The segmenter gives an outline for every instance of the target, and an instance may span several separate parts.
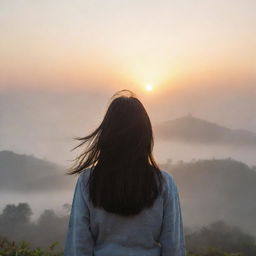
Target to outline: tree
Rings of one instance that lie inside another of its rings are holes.
[[[26,224],[30,222],[31,215],[33,214],[33,213],[28,203],[19,203],[17,206],[13,204],[7,204],[3,210],[2,214],[0,216],[0,223],[3,224],[7,225],[10,224],[13,226],[17,225],[18,224]]]

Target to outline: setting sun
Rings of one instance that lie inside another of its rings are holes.
[[[153,85],[151,84],[147,84],[146,87],[147,92],[148,91],[152,91],[153,89]]]

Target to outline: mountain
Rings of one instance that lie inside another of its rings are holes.
[[[155,131],[156,136],[160,138],[160,139],[190,143],[210,144],[225,145],[240,145],[256,147],[256,133],[245,130],[237,129],[232,129],[201,119],[195,117],[190,114],[189,115],[179,118],[172,120],[166,121],[162,123],[158,124],[153,127]]]
[[[48,161],[40,159],[30,155],[20,154],[15,153],[11,151],[0,151],[0,171],[1,175],[0,184],[0,190],[29,192],[34,191],[41,191],[56,190],[63,189],[61,190],[71,189],[74,183],[71,177],[63,175],[65,171],[64,167]]]
[[[217,220],[222,220],[232,225],[237,225],[256,236],[256,224],[255,220],[256,212],[256,203],[255,199],[256,195],[256,167],[251,167],[241,162],[235,160],[231,158],[221,159],[200,160],[188,162],[180,162],[175,164],[169,163],[161,166],[162,169],[172,174],[177,184],[180,195],[185,222],[189,226],[201,226]]]
[[[182,208],[182,212],[186,226],[203,226],[215,221],[222,220],[229,224],[239,226],[247,232],[256,235],[256,225],[255,221],[256,211],[256,203],[255,199],[256,195],[256,167],[251,167],[241,162],[227,157],[227,159],[194,160],[190,162],[185,162],[181,161],[174,164],[170,161],[165,164],[161,164],[160,168],[172,174],[177,184],[180,196]],[[75,176],[64,176],[65,170],[63,167],[45,160],[39,159],[29,155],[23,155],[8,151],[0,151],[0,171],[1,175],[0,184],[0,191],[19,192],[25,192],[32,193],[37,192],[60,191],[72,191],[74,187]]]

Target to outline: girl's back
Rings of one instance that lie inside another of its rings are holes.
[[[89,191],[87,183],[91,170],[89,168],[80,174],[76,184],[69,224],[64,256],[83,256],[87,255],[102,256],[118,256],[135,255],[142,256],[160,256],[170,255],[181,256],[185,255],[185,248],[179,198],[177,188],[172,176],[168,173],[162,170],[161,171],[165,181],[162,193],[155,201],[151,208],[146,208],[136,216],[130,217],[125,217],[107,212],[103,209],[94,207],[90,201],[88,195]]]

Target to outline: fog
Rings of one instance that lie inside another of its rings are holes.
[[[52,1],[0,1],[0,174],[0,238],[3,232],[14,239],[27,235],[27,240],[46,245],[52,239],[63,240],[68,217],[64,212],[63,204],[71,204],[76,177],[64,177],[64,173],[81,150],[70,151],[80,143],[73,138],[87,135],[98,127],[103,118],[111,96],[118,90],[131,89],[143,103],[150,117],[154,133],[154,144],[153,155],[161,168],[173,174],[179,187],[185,226],[194,230],[201,224],[207,227],[187,238],[188,246],[196,251],[217,245],[230,252],[236,252],[243,248],[246,256],[256,256],[256,242],[248,234],[256,237],[256,206],[255,202],[256,166],[256,68],[255,0],[187,1],[65,1]],[[152,91],[144,90],[148,84],[152,85]],[[246,251],[248,244],[252,247],[252,251]],[[13,212],[15,221],[11,220]],[[39,220],[37,224],[30,222]]]
[[[154,150],[156,158],[159,162],[163,163],[169,158],[174,161],[178,161],[182,160],[186,161],[190,161],[194,159],[203,159],[222,158],[226,158],[230,157],[246,163],[251,166],[256,164],[255,154],[256,156],[256,148],[245,147],[225,146],[219,146],[198,144],[196,145],[192,144],[190,145],[185,143],[181,143],[158,141],[160,142],[156,142],[155,148]]]
[[[65,166],[69,166],[71,160],[79,153],[71,150],[78,143],[71,138],[81,136],[87,134],[99,125],[105,112],[110,98],[115,91],[105,91],[87,90],[74,92],[66,91],[53,92],[49,91],[19,91],[12,90],[0,92],[0,150],[11,150],[18,153],[31,154],[43,159],[47,159]],[[242,87],[229,85],[225,86],[215,85],[217,86],[194,86],[193,89],[188,87],[170,90],[168,94],[147,95],[138,93],[138,95],[145,106],[151,119],[153,126],[164,121],[182,117],[189,113],[196,117],[233,129],[245,129],[256,133],[256,120],[253,115],[256,107],[256,88],[251,86]],[[255,148],[237,147],[229,145],[223,146],[196,145],[196,151],[194,144],[178,143],[170,141],[166,142],[155,136],[155,145],[154,152],[158,161],[162,162],[169,158],[176,160],[186,160],[197,158],[226,157],[230,156],[250,164],[255,164]]]
[[[64,213],[63,212],[62,206],[67,203],[71,203],[72,201],[73,191],[71,190],[67,190],[69,191],[63,192],[56,191],[50,193],[46,192],[42,193],[43,192],[37,193],[20,193],[11,192],[13,193],[7,192],[1,192],[1,198],[0,211],[2,211],[5,205],[10,204],[17,204],[23,202],[29,203],[32,209],[33,215],[32,213],[31,220],[36,221],[38,218],[42,213],[44,209],[53,209],[56,213],[60,215]],[[50,198],[51,200],[48,199]]]
[[[71,151],[78,143],[72,137],[86,135],[100,124],[107,107],[110,98],[114,92],[86,90],[78,92],[58,91],[1,91],[0,96],[0,151],[8,150],[29,159],[28,164],[39,159],[57,164],[55,172],[60,177],[64,175],[65,168],[70,167],[72,161],[80,152],[79,150]],[[253,140],[256,133],[256,122],[254,115],[256,90],[249,86],[245,88],[235,87],[231,89],[218,87],[198,87],[170,91],[167,95],[158,94],[155,98],[151,95],[139,94],[141,100],[149,114],[154,131],[154,147],[153,151],[156,161],[166,170],[173,171],[173,166],[165,167],[166,162],[174,164],[185,161],[190,169],[190,162],[200,159],[227,159],[231,158],[244,163],[251,167],[251,171],[255,172],[256,158],[255,160],[256,146],[243,143],[243,139],[237,144],[233,144],[226,141],[222,143],[203,140],[184,141],[183,134],[165,139],[159,135],[155,127],[167,121],[183,118],[192,117],[195,122],[200,122],[198,118],[210,122],[210,126],[219,125],[224,131],[243,130],[251,131],[247,135]],[[227,188],[235,186],[233,193],[229,194],[229,190],[223,190],[223,194],[219,194],[214,189],[210,192],[202,186],[202,190],[198,191],[192,187],[186,190],[186,177],[180,180],[181,198],[185,225],[194,228],[199,227],[199,223],[205,225],[218,220],[219,217],[231,225],[237,225],[250,234],[256,235],[256,227],[252,225],[254,212],[256,215],[256,207],[254,202],[247,198],[254,193],[253,186],[247,188],[248,180],[240,183],[241,178],[233,180],[235,173],[230,172],[228,176],[218,176],[216,180],[227,182]],[[22,171],[26,171],[26,163],[23,167],[19,162],[15,162],[17,166],[6,180],[5,189],[1,191],[0,211],[8,204],[29,203],[33,213],[30,220],[36,221],[45,209],[53,209],[60,217],[63,213],[63,205],[67,203],[71,205],[76,177],[71,177],[65,188],[56,182],[61,187],[54,189],[53,184],[57,179],[50,182],[43,179],[42,171],[45,170],[45,177],[49,174],[44,164],[37,168],[38,175],[32,164],[28,173],[25,172],[22,180]],[[26,177],[30,177],[29,182],[34,179],[41,186],[35,184],[26,189]],[[17,171],[21,172],[18,181],[17,191],[13,190],[15,177]],[[225,170],[226,163],[220,164],[217,169],[209,174],[209,180],[216,170]],[[234,167],[239,172],[240,164],[235,162]],[[236,202],[225,208],[226,201]],[[240,200],[233,198],[237,192],[241,196]],[[201,178],[201,174],[195,172],[195,177]],[[207,196],[198,198],[197,193]],[[248,213],[250,218],[244,216]],[[216,193],[216,198],[211,197]],[[0,168],[4,166],[3,161]],[[189,196],[195,193],[194,197]],[[208,181],[203,180],[203,184]],[[8,181],[10,189],[8,191]],[[199,185],[194,185],[196,189]],[[221,200],[224,194],[225,198]]]
[[[97,126],[101,121],[112,93],[108,91],[101,91],[86,90],[78,92],[62,91],[57,92],[43,91],[28,91],[1,91],[0,96],[0,150],[10,150],[17,153],[31,155],[57,163],[64,167],[68,167],[79,151],[70,151],[77,143],[72,137],[86,134]],[[153,125],[192,113],[195,116],[230,128],[245,129],[256,132],[256,120],[254,116],[256,89],[250,86],[246,88],[236,87],[229,89],[225,87],[198,87],[170,91],[169,95],[157,95],[159,102],[151,96],[141,95],[141,99],[147,110]],[[255,155],[256,148],[230,145],[216,145],[198,144],[170,141],[165,141],[155,136],[154,156],[159,163],[163,163],[168,159],[175,161],[183,160],[220,158],[231,157],[251,165],[256,165]],[[57,209],[62,203],[70,202],[72,195],[72,189],[64,194],[52,194],[52,199],[49,203],[48,196],[43,195],[13,194],[1,193],[1,206],[9,202],[30,201],[36,217],[43,208],[51,207]]]

